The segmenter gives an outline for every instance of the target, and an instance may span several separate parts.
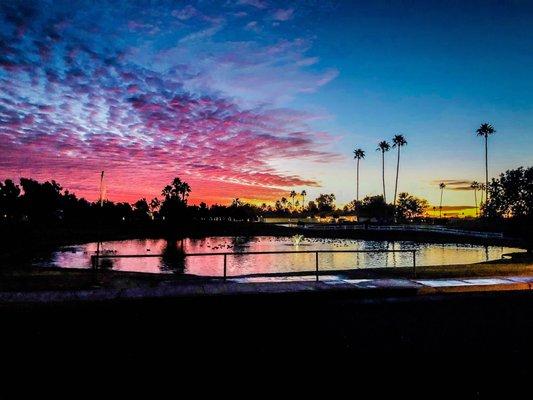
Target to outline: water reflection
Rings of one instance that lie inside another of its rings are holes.
[[[184,273],[185,268],[184,242],[182,238],[178,243],[178,239],[167,239],[161,253],[162,257],[161,256],[160,270],[163,272]]]
[[[110,261],[106,266],[115,270],[161,273],[186,273],[207,276],[221,276],[223,268],[223,256],[183,257],[182,249],[187,253],[208,253],[231,252],[235,253],[227,258],[227,270],[229,275],[236,275],[258,273],[301,271],[313,271],[315,267],[315,254],[272,254],[250,255],[245,253],[265,251],[284,251],[297,249],[294,245],[291,237],[261,237],[223,237],[189,238],[178,240],[150,239],[103,242],[104,249],[118,255],[123,254],[145,254],[162,255],[159,257],[101,259],[101,263]],[[430,265],[465,264],[501,258],[503,253],[521,250],[496,246],[484,246],[441,244],[423,244],[406,241],[382,241],[339,239],[305,238],[305,245],[297,246],[302,250],[417,250],[417,265]],[[340,269],[412,266],[412,253],[324,253],[319,256],[321,269]],[[90,268],[90,256],[96,252],[96,242],[57,250],[49,257],[39,260],[35,260],[34,265],[85,268]]]
[[[114,268],[115,264],[115,259],[111,258],[100,258],[98,261],[98,267],[99,269],[110,270]]]

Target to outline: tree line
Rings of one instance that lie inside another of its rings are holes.
[[[101,200],[90,202],[65,189],[56,180],[41,182],[28,178],[20,178],[19,185],[10,179],[0,182],[0,222],[7,223],[50,224],[61,222],[82,225],[90,225],[98,223],[111,224],[123,221],[134,222],[164,221],[173,222],[192,220],[231,221],[255,221],[268,217],[292,217],[299,218],[323,216],[339,217],[356,214],[362,217],[375,218],[382,220],[390,219],[396,210],[403,220],[420,216],[427,207],[427,201],[401,192],[396,208],[384,202],[382,196],[365,197],[362,201],[354,200],[342,208],[336,208],[334,193],[322,194],[305,204],[306,190],[299,193],[292,191],[288,197],[283,197],[270,206],[265,203],[259,205],[249,204],[237,198],[228,205],[213,204],[209,207],[204,201],[197,205],[188,205],[188,199],[192,189],[189,184],[177,177],[162,189],[161,196],[149,200],[142,198],[132,203]]]
[[[60,222],[87,225],[98,223],[113,224],[121,221],[138,222],[161,221],[175,222],[191,220],[220,221],[256,221],[266,217],[288,217],[301,218],[323,216],[341,217],[355,215],[360,219],[372,219],[379,222],[396,220],[402,222],[423,217],[429,206],[427,201],[404,192],[398,194],[396,204],[386,203],[383,196],[368,196],[360,200],[355,199],[341,208],[336,207],[334,194],[321,194],[315,199],[305,203],[306,192],[291,192],[288,197],[283,197],[270,206],[265,203],[258,205],[250,204],[235,198],[230,205],[213,204],[209,207],[204,201],[197,205],[187,204],[192,188],[177,176],[171,183],[162,189],[161,196],[149,200],[142,198],[131,204],[126,202],[115,202],[107,200],[90,202],[65,189],[54,180],[41,182],[28,178],[20,178],[18,185],[10,179],[0,182],[0,222],[5,223],[19,223],[48,224]],[[487,219],[495,219],[502,218],[529,221],[533,215],[533,167],[525,168],[521,167],[501,174],[488,184],[486,198],[480,208],[480,216]],[[475,181],[473,185],[475,192],[479,187]],[[445,188],[441,184],[441,194]]]

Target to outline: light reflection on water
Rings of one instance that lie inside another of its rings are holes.
[[[159,273],[186,273],[207,276],[221,276],[223,269],[223,256],[188,257],[184,259],[179,257],[181,245],[186,253],[235,252],[236,254],[228,256],[227,265],[227,275],[238,275],[258,273],[313,271],[315,267],[315,254],[274,254],[246,255],[241,253],[256,251],[321,250],[417,250],[417,265],[435,265],[466,264],[501,258],[502,253],[521,250],[507,247],[448,244],[415,243],[408,241],[381,241],[338,239],[305,238],[300,245],[294,245],[291,237],[276,237],[263,236],[246,238],[238,237],[210,237],[199,239],[187,239],[168,242],[163,239],[128,240],[104,242],[103,249],[117,255],[132,254],[160,254],[164,257],[140,258],[119,258],[102,260],[102,266],[114,270]],[[412,253],[321,253],[319,257],[320,270],[378,267],[393,267],[412,266]],[[90,255],[96,252],[96,243],[65,247],[55,252],[49,261],[36,261],[35,265],[71,268],[90,268]]]

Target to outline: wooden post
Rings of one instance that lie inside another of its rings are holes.
[[[315,258],[316,276],[316,282],[319,282],[319,254],[317,250],[315,253]]]
[[[223,272],[223,278],[224,282],[226,281],[227,273],[227,255],[225,254],[222,256],[224,257]]]
[[[413,250],[413,273],[415,279],[416,277],[416,250]]]

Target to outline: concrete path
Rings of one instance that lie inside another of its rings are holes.
[[[317,283],[314,276],[238,278],[230,279],[226,282],[214,281],[200,283],[182,282],[161,282],[156,285],[149,285],[126,289],[96,288],[86,290],[68,291],[0,292],[0,305],[27,304],[46,304],[72,302],[86,302],[136,299],[194,297],[269,294],[326,293],[340,293],[366,297],[381,296],[407,296],[446,293],[533,290],[533,277],[510,277],[447,279],[347,279],[333,275],[323,275]]]

